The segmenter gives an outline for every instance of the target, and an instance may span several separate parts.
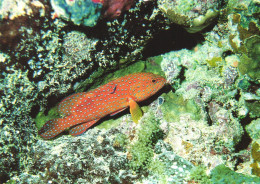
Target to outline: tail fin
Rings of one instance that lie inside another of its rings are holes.
[[[59,134],[65,130],[66,130],[67,127],[65,125],[65,118],[58,118],[56,119],[51,120],[47,122],[46,122],[42,128],[40,129],[39,134],[39,135],[45,139],[50,139],[55,137]]]

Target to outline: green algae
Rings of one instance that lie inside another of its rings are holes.
[[[258,79],[260,76],[259,64],[258,61],[255,61],[247,56],[243,54],[240,58],[241,60],[241,62],[239,62],[238,67],[239,70],[242,75],[243,75],[247,74],[250,78],[254,79]]]
[[[209,66],[214,67],[215,67],[219,66],[222,61],[222,57],[213,57],[212,59],[208,60],[206,60],[209,65]]]
[[[212,184],[212,181],[211,181],[209,176],[206,173],[206,169],[208,169],[204,166],[200,165],[197,166],[192,168],[190,172],[189,179],[190,180],[193,182],[203,184]]]
[[[44,112],[39,112],[36,117],[35,119],[36,127],[39,129],[37,130],[41,129],[42,126],[48,121],[52,119],[54,119],[60,117],[58,113],[58,111],[57,107],[54,107],[50,109],[47,115],[44,114]]]
[[[253,120],[250,124],[246,125],[246,127],[245,127],[247,132],[252,139],[255,140],[260,139],[260,119],[255,119],[257,120]]]
[[[147,72],[149,72],[163,76],[165,75],[163,71],[161,69],[161,62],[163,61],[163,57],[161,56],[156,56],[154,57],[148,58],[145,62],[145,67],[144,71]]]
[[[153,156],[154,154],[153,150],[153,146],[155,145],[158,140],[163,138],[163,133],[159,126],[159,122],[152,113],[149,113],[146,117],[141,119],[140,126],[137,133],[138,140],[131,145],[130,146],[129,151],[131,156],[131,160],[129,164],[130,167],[134,170],[147,169],[152,161]]]
[[[242,75],[246,74],[251,78],[255,80],[259,80],[260,78],[260,51],[260,37],[258,36],[253,36],[247,39],[246,40],[245,45],[247,50],[247,54],[242,54],[240,58],[241,61],[238,64],[238,68]]]
[[[243,79],[239,81],[238,84],[238,88],[245,92],[248,91],[251,85],[252,84],[248,81],[250,80],[244,79]]]
[[[260,5],[259,1],[245,1],[244,4],[242,2],[241,7],[236,7],[235,12],[233,15],[233,23],[237,25],[237,30],[239,33],[239,39],[241,40],[241,44],[239,46],[233,41],[234,35],[229,35],[229,43],[235,53],[240,54],[240,61],[238,64],[238,69],[242,75],[247,75],[254,80],[259,80],[260,76],[259,67],[260,54],[259,56],[260,44],[260,38],[259,36],[260,32],[259,21]]]
[[[251,37],[246,39],[245,45],[247,49],[248,53],[248,56],[254,60],[259,61],[260,61],[260,36],[256,35],[255,35]]]
[[[245,104],[247,108],[249,111],[250,117],[253,118],[260,117],[260,112],[259,114],[260,110],[260,101],[246,101]]]
[[[252,144],[251,155],[252,153],[253,163],[251,165],[252,169],[252,173],[257,176],[260,177],[260,140],[257,141]]]
[[[120,148],[127,148],[125,147],[129,144],[129,140],[127,136],[128,135],[126,135],[122,133],[117,133],[119,134],[116,134],[114,139],[113,142],[113,147]]]
[[[239,21],[240,23],[241,28],[247,29],[251,29],[252,31],[256,31],[258,29],[257,33],[258,32],[259,34],[259,21],[260,5],[259,1],[252,1],[248,0],[250,1],[244,2],[249,5],[244,5],[244,7],[238,8],[235,9],[235,13],[236,12],[241,16]],[[252,29],[250,28],[254,24],[257,29]],[[254,34],[257,32],[253,33]]]
[[[258,183],[260,182],[260,178],[244,175],[240,173],[238,173],[232,170],[224,165],[218,165],[218,166],[214,168],[211,172],[211,181],[214,183],[224,183],[235,184],[254,183]]]
[[[167,180],[165,173],[165,171],[167,168],[165,164],[161,161],[158,159],[154,159],[149,165],[149,169],[148,167],[149,171],[151,171],[153,173],[157,174],[159,177],[159,184],[166,184],[168,183]]]
[[[188,114],[190,115],[192,119],[197,120],[201,119],[200,110],[199,106],[196,103],[193,99],[190,99],[186,100],[181,96],[177,95],[172,92],[168,92],[170,93],[164,94],[162,96],[165,100],[165,101],[161,106],[161,110],[163,111],[164,117],[168,122],[177,121],[179,121],[179,118],[181,114]]]

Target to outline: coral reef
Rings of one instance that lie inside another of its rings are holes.
[[[8,49],[9,48],[14,48],[23,36],[24,31],[23,30],[25,26],[27,28],[32,27],[38,31],[40,28],[44,20],[44,17],[48,14],[49,10],[48,6],[44,5],[43,3],[39,1],[21,0],[2,0],[0,6],[0,18],[1,22],[0,29],[0,48],[4,50]],[[31,22],[35,22],[32,25]]]
[[[78,183],[135,183],[141,179],[152,182],[156,181],[163,176],[167,176],[166,181],[182,181],[193,165],[172,152],[170,146],[161,141],[157,140],[162,136],[154,136],[160,132],[157,125],[153,125],[151,116],[148,121],[143,118],[144,122],[140,122],[141,126],[136,129],[145,135],[138,134],[140,139],[149,141],[143,144],[156,144],[149,147],[151,153],[155,152],[157,157],[153,158],[153,153],[148,157],[150,162],[148,169],[140,172],[133,173],[130,168],[134,166],[136,161],[135,156],[130,159],[126,149],[130,144],[124,140],[128,139],[120,132],[129,132],[129,137],[132,133],[129,130],[134,122],[128,123],[123,122],[116,128],[112,128],[109,130],[99,130],[98,128],[90,129],[88,133],[73,139],[69,136],[63,136],[53,141],[49,141],[39,140],[34,146],[34,153],[31,157],[31,161],[27,168],[29,172],[20,174],[19,177],[14,177],[8,182],[29,183],[67,182]],[[130,145],[129,150],[141,148],[134,143]],[[144,178],[143,174],[149,172],[150,178]],[[139,157],[144,158],[140,153]],[[158,168],[159,165],[164,168]],[[134,154],[137,156],[138,152]],[[148,128],[155,127],[152,129]]]
[[[248,55],[244,55],[241,57],[241,61],[238,65],[238,68],[242,75],[246,74],[251,78],[255,80],[259,80],[260,78],[260,62],[259,64],[260,58],[260,36],[256,35],[250,37],[245,40],[245,47],[247,51]]]
[[[173,1],[169,0],[159,0],[158,3],[158,7],[163,14],[169,19],[171,23],[175,23],[179,25],[185,26],[185,27],[189,32],[194,33],[202,30],[212,23],[217,17],[219,14],[219,10],[221,2],[216,0],[208,1],[198,0],[200,1],[188,0],[177,0]]]
[[[249,176],[238,173],[237,173],[233,171],[229,168],[224,166],[225,165],[220,165],[218,166],[212,170],[211,175],[213,183],[227,183],[234,182],[239,184],[248,183],[259,183],[260,181],[260,179],[256,177]]]
[[[72,21],[74,24],[78,25],[83,24],[83,25],[92,27],[95,26],[99,18],[101,13],[102,5],[101,3],[95,3],[91,0],[79,0],[81,1],[75,0],[66,1],[68,0],[51,0],[51,4],[55,12],[55,17],[64,18],[64,19]]]
[[[140,124],[141,127],[139,128],[136,136],[136,140],[130,147],[129,155],[130,159],[130,166],[135,170],[137,170],[141,168],[149,168],[149,165],[153,157],[153,147],[154,145],[158,140],[163,138],[163,133],[160,129],[158,120],[150,114],[151,115],[147,114],[141,119],[144,120]]]
[[[13,20],[20,17],[25,16],[31,16],[35,13],[35,9],[39,9],[37,10],[40,11],[41,16],[44,16],[45,14],[45,8],[44,4],[40,1],[21,0],[2,0],[0,4],[0,19],[8,19]]]
[[[204,166],[198,165],[200,166],[197,166],[193,168],[192,169],[189,176],[190,182],[203,183],[213,184],[212,183],[212,181],[211,181],[209,176],[206,173],[206,167]]]
[[[68,0],[51,0],[51,4],[53,9],[54,9],[53,18],[62,18],[66,20],[71,22],[76,25],[82,25],[91,27],[95,26],[100,19],[105,18],[112,19],[117,18],[125,11],[129,10],[135,1],[131,0]]]
[[[27,14],[24,12],[23,16],[15,16],[14,20],[6,16],[4,11],[0,12],[1,16],[6,18],[1,25],[13,37],[8,37],[1,31],[3,37],[1,45],[1,113],[1,129],[6,131],[1,131],[1,142],[2,148],[0,153],[1,177],[1,181],[6,181],[25,166],[31,152],[31,144],[36,141],[37,128],[35,127],[34,118],[39,111],[43,112],[48,109],[56,105],[63,97],[67,96],[75,91],[86,90],[94,83],[96,79],[104,74],[114,70],[120,66],[123,67],[136,59],[140,58],[143,47],[152,36],[161,29],[165,29],[164,23],[155,16],[154,19],[147,20],[146,17],[150,17],[154,9],[144,12],[140,9],[148,5],[141,1],[138,7],[129,15],[125,15],[120,19],[113,21],[105,22],[93,29],[87,28],[83,30],[76,26],[74,27],[65,22],[60,19],[52,19],[50,5],[48,1],[43,0],[36,3],[29,3],[29,1],[23,1],[28,9],[36,4],[35,14]],[[1,1],[1,10],[9,10],[8,15],[15,14],[16,10],[7,8],[12,1]],[[153,7],[155,3],[151,2],[149,6]],[[40,13],[45,9],[45,14]],[[137,28],[141,32],[135,32]],[[19,0],[13,1],[18,4]],[[22,23],[24,24],[16,24],[16,22]],[[10,139],[5,135],[10,135]],[[39,6],[43,3],[44,7]],[[17,134],[17,136],[11,136]]]
[[[249,135],[253,140],[257,140],[260,139],[260,120],[259,118],[255,120],[254,120],[248,125],[246,126],[246,130]]]
[[[137,2],[130,0],[107,1],[108,5],[101,1],[38,0],[1,0],[0,5],[0,95],[0,127],[0,181],[6,183],[156,183],[210,183],[229,182],[234,178],[236,183],[249,182],[259,182],[255,175],[259,176],[259,110],[260,106],[259,71],[259,0],[231,0],[227,1],[205,0],[175,0],[141,1]],[[47,121],[57,115],[54,106],[65,97],[75,92],[87,91],[118,77],[131,73],[143,71],[151,72],[165,76],[169,84],[156,96],[140,105],[144,113],[141,123],[135,126],[126,110],[116,116],[103,119],[99,125],[89,130],[81,136],[73,138],[67,134],[50,141],[41,140],[36,131]],[[52,17],[53,10],[66,19]],[[185,45],[185,39],[196,44]],[[83,9],[88,4],[90,9]],[[107,10],[107,17],[102,17]]]
[[[252,167],[252,173],[257,176],[260,177],[260,142],[259,144],[260,140],[258,138],[252,145],[252,149],[251,151],[253,162],[250,166]]]

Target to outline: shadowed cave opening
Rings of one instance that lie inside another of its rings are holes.
[[[185,48],[190,50],[191,49],[195,47],[196,45],[205,41],[204,36],[200,33],[189,33],[182,27],[174,24],[173,23],[168,30],[164,30],[159,32],[155,35],[153,39],[149,41],[143,51],[143,56],[145,59],[151,57],[156,56],[172,51],[180,50]]]

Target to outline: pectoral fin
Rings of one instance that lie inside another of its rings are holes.
[[[142,110],[141,109],[137,103],[131,98],[129,98],[130,113],[131,113],[133,121],[136,123],[138,123],[138,122],[142,116],[143,114]]]

